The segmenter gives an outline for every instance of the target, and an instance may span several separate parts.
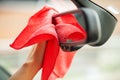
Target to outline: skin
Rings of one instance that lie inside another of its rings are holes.
[[[33,79],[37,72],[41,69],[42,65],[43,57],[44,57],[44,53],[46,45],[46,42],[42,42],[36,45],[35,46],[32,51],[29,55],[26,61],[21,67],[22,68],[18,69],[18,71],[11,76],[9,80],[33,80]]]
[[[35,46],[32,51],[29,55],[27,59],[21,67],[21,68],[17,70],[17,72],[12,75],[9,79],[10,80],[33,80],[34,77],[40,69],[41,69],[44,56],[45,46],[46,48],[46,42],[42,42],[36,45]],[[75,5],[73,5],[72,1],[70,6],[66,4],[66,3],[63,2],[65,1],[59,1],[59,2],[54,0],[52,3],[54,3],[52,5],[53,7],[56,6],[58,7],[56,9],[61,12],[68,10],[75,9],[76,9]],[[66,5],[70,7],[67,7],[65,8]],[[59,10],[61,7],[62,9],[63,10]],[[64,8],[62,8],[63,6],[64,5],[65,5]]]

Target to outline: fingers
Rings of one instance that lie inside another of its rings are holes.
[[[30,55],[29,53],[29,55],[26,62],[34,62],[34,64],[39,64],[39,66],[42,66],[42,61],[44,56],[44,52],[46,47],[46,41],[42,42],[41,42],[35,45],[31,53]]]

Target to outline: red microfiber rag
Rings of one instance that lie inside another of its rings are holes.
[[[29,21],[27,26],[25,28],[15,40],[10,46],[16,49],[20,49],[43,41],[47,41],[47,44],[46,49],[44,55],[44,59],[42,69],[43,67],[41,80],[55,80],[57,78],[62,78],[65,74],[70,66],[71,63],[75,52],[64,52],[60,47],[59,43],[60,41],[64,42],[68,39],[70,39],[74,41],[82,40],[86,40],[86,36],[87,36],[85,31],[78,23],[76,19],[73,15],[69,14],[65,16],[53,18],[54,15],[58,14],[58,11],[50,7],[46,6],[41,9],[41,10],[31,17]]]

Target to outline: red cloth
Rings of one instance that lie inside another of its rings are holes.
[[[66,41],[66,39],[72,39],[73,41],[80,40],[86,40],[86,33],[83,28],[79,25],[74,16],[70,14],[65,16],[59,17],[53,19],[53,16],[59,13],[54,9],[50,7],[46,6],[44,8],[31,17],[29,21],[27,26],[25,28],[15,40],[10,46],[16,49],[20,49],[34,44],[43,41],[48,41],[46,48],[46,50],[44,54],[44,59],[42,69],[43,67],[41,80],[55,80],[57,78],[62,78],[66,73],[68,69],[69,68],[72,61],[73,57],[75,53],[76,52],[66,52],[62,51],[62,50],[59,45],[59,41]]]

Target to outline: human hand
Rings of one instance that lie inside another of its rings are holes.
[[[32,51],[29,55],[26,61],[21,67],[21,68],[17,70],[17,72],[12,75],[9,80],[33,80],[34,77],[40,69],[41,69],[44,55],[45,48],[46,46],[46,42],[42,42],[34,46],[33,50]]]

